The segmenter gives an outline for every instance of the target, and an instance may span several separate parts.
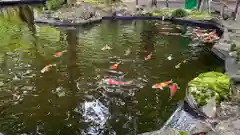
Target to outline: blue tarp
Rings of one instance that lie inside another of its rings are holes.
[[[0,0],[0,6],[13,6],[22,5],[26,5],[41,4],[45,4],[47,0]]]

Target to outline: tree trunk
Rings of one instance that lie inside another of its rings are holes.
[[[34,33],[36,33],[36,29],[34,23],[34,16],[33,9],[31,7],[27,6],[21,6],[23,7],[19,7],[19,15],[22,21],[26,22],[27,23],[30,30]]]
[[[152,8],[153,6],[157,7],[157,0],[152,0],[151,5]]]
[[[240,3],[240,0],[237,0],[237,2],[234,13],[233,19],[236,20],[238,12],[238,8]]]
[[[169,7],[169,2],[170,1],[166,0],[166,7]]]

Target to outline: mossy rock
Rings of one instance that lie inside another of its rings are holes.
[[[164,131],[159,132],[150,134],[148,135],[189,135],[191,134],[185,131],[181,131],[171,128],[169,128]]]
[[[228,77],[224,74],[217,72],[208,72],[200,74],[198,77],[197,77],[192,80],[188,83],[188,89],[190,93],[193,97],[195,101],[196,101],[198,105],[202,106],[206,105],[207,101],[213,98],[214,96],[216,99],[216,103],[219,104],[220,104],[220,102],[228,98],[230,93],[230,82]]]

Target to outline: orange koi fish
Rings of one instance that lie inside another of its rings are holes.
[[[50,64],[46,66],[41,70],[41,73],[44,73],[49,71],[52,67],[56,66],[56,64]]]
[[[132,84],[133,81],[124,82],[122,81],[118,81],[111,79],[106,79],[103,81],[109,85],[127,85]]]
[[[160,83],[158,83],[152,86],[153,89],[158,89],[156,88],[161,89],[162,89],[167,86],[171,83],[172,83],[172,80],[168,81],[167,81]]]
[[[57,52],[56,52],[54,56],[57,57],[59,57],[63,55],[63,53],[67,52],[67,50],[63,50],[65,51]]]
[[[120,62],[115,64],[114,64],[109,68],[112,69],[117,69],[118,65],[119,67]]]
[[[174,83],[173,84],[169,86],[170,90],[170,95],[171,97],[176,93],[177,89],[177,85],[178,84]]]
[[[147,60],[151,59],[152,53],[151,53],[145,57],[145,60]]]

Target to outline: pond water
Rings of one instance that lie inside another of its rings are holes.
[[[213,70],[218,71],[222,71],[222,65],[208,49],[196,46],[197,43],[186,37],[179,35],[167,35],[160,33],[163,31],[178,33],[184,32],[185,27],[172,24],[167,22],[143,21],[103,21],[103,23],[76,29],[58,29],[46,26],[36,26],[31,27],[21,22],[16,23],[6,28],[1,25],[0,75],[1,75],[0,86],[0,131],[7,134],[21,134],[72,135],[76,134],[81,135],[87,134],[98,135],[108,134],[129,135],[160,129],[164,123],[171,115],[177,107],[177,103],[185,97],[185,89],[188,81],[195,77],[200,73]],[[180,88],[171,99],[168,87],[162,90],[152,89],[152,84],[163,82],[171,79],[178,84]],[[102,83],[102,78],[109,78],[124,81],[132,81],[132,85],[124,86],[113,86]],[[49,64],[56,64],[56,66],[50,68],[48,72],[41,73],[42,68]],[[111,71],[110,66],[121,61],[117,69]],[[68,50],[59,57],[54,57],[55,53],[64,50]],[[101,50],[106,44],[113,49],[107,50]],[[152,53],[151,59],[145,60],[143,58]],[[172,60],[166,59],[172,54]],[[130,50],[128,55],[126,55],[126,50]]]

